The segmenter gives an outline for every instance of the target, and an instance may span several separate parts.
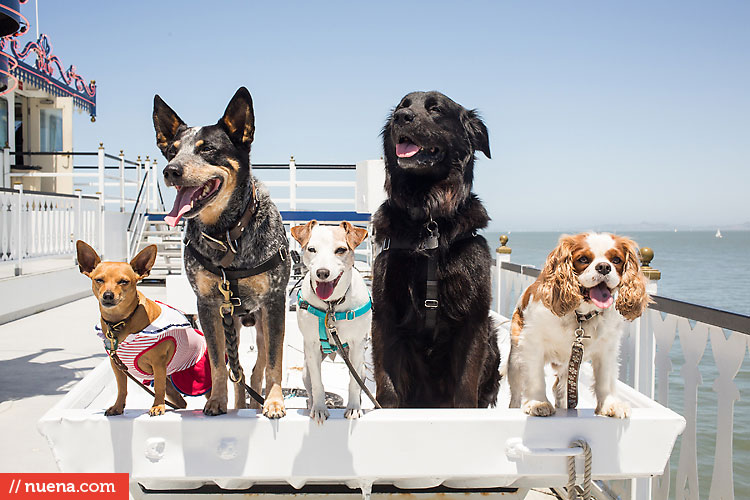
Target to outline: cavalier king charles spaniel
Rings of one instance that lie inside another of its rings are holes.
[[[630,414],[630,406],[615,397],[620,339],[625,320],[632,321],[642,314],[650,300],[646,292],[646,279],[640,269],[637,244],[630,239],[605,233],[585,233],[576,235],[562,235],[557,246],[549,255],[540,276],[522,295],[512,317],[511,332],[511,350],[508,369],[508,378],[511,391],[511,408],[522,407],[527,414],[535,416],[550,416],[555,410],[547,398],[544,371],[545,364],[550,362],[557,376],[553,389],[556,408],[567,408],[567,387],[569,363],[577,329],[583,327],[583,360],[591,360],[594,374],[593,391],[597,399],[596,414],[626,419]]]

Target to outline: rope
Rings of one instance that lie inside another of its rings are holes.
[[[590,447],[586,441],[581,439],[571,443],[570,448],[582,448],[584,455],[584,463],[583,500],[591,500],[592,478],[592,452]],[[567,494],[568,500],[576,500],[578,497],[575,484],[576,478],[575,456],[568,456],[568,473]]]

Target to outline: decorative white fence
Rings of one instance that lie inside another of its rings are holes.
[[[734,406],[740,395],[735,379],[744,361],[750,340],[750,317],[658,296],[656,282],[651,280],[648,289],[654,301],[641,318],[630,323],[623,338],[620,379],[665,406],[673,408],[687,420],[687,426],[674,449],[670,469],[659,478],[609,485],[621,498],[665,500],[669,498],[696,500],[700,498],[735,499],[733,467]],[[495,271],[497,310],[503,316],[510,317],[521,294],[541,272],[536,268],[510,263],[510,251],[503,242],[498,251]],[[716,395],[716,402],[698,391],[704,382],[701,372],[715,373],[712,387]],[[698,408],[715,404],[715,412],[702,412],[704,420],[699,420]],[[673,372],[673,362],[681,365],[678,379]],[[710,487],[698,485],[700,476],[706,482],[710,476]],[[703,358],[708,346],[713,354],[713,360]],[[712,461],[706,452],[714,442]],[[704,421],[707,414],[716,421]],[[675,484],[670,495],[672,476]]]
[[[74,257],[76,238],[92,242],[100,242],[102,215],[99,198],[95,196],[71,195],[36,192],[25,192],[19,184],[17,189],[0,188],[0,262],[15,262],[15,275],[21,274],[24,262],[35,258],[65,256]]]

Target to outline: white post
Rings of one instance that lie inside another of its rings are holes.
[[[75,225],[74,232],[76,241],[82,239],[83,224],[81,219],[82,215],[82,190],[79,188],[74,190],[77,196],[76,206]]]
[[[123,150],[120,150],[119,159],[119,166],[120,188],[120,212],[125,212],[125,172],[124,155]]]
[[[23,222],[22,218],[23,202],[23,184],[19,183],[14,186],[18,191],[16,199],[15,213],[16,229],[15,262],[16,260],[15,269],[15,275],[18,276],[22,274],[22,262],[24,245],[23,244]]]
[[[149,156],[146,156],[145,165],[145,170],[144,174],[146,177],[146,181],[145,192],[144,194],[146,198],[145,211],[148,212],[151,207],[151,184],[152,180],[151,169],[151,162]]]
[[[6,146],[3,150],[2,157],[2,168],[3,182],[2,187],[10,188],[12,187],[10,173],[11,173],[10,156],[10,148]]]
[[[105,213],[102,201],[103,197],[102,193],[98,192],[95,194],[99,197],[100,203],[99,201],[98,222],[98,250],[102,258],[104,258],[105,252],[105,240],[104,236],[105,222]]]
[[[140,155],[137,157],[136,164],[137,162],[136,169],[136,177],[137,185],[136,189],[139,190],[142,181],[141,174],[142,163]]]
[[[154,159],[151,164],[152,168],[151,174],[151,185],[152,191],[151,195],[152,203],[152,207],[153,211],[156,211],[158,206],[158,182],[157,161],[158,160]]]
[[[289,204],[290,210],[296,210],[296,164],[293,156],[291,156],[289,163]]]
[[[501,266],[502,262],[510,262],[512,249],[506,246],[509,238],[505,235],[501,235],[499,241],[501,246],[496,249],[496,296],[497,300],[496,307],[497,312],[502,315],[504,314],[504,306],[507,305],[503,303],[502,294],[503,287],[502,284],[502,278],[503,274]]]
[[[103,195],[105,186],[105,181],[104,177],[105,173],[105,152],[102,141],[98,149],[98,190],[101,194],[100,199],[100,204],[103,208],[104,204],[104,199]]]

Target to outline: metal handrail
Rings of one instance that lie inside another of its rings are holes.
[[[147,181],[149,175],[149,171],[146,171],[140,186],[138,194],[134,205],[131,214],[127,228],[128,233],[132,230],[132,226],[136,212],[137,212],[140,204],[142,194]]]
[[[41,195],[57,197],[66,198],[79,198],[79,195],[73,194],[60,193],[56,193],[43,191],[25,191],[24,194],[29,195]],[[16,193],[20,192],[16,189],[8,188],[4,188],[0,187],[0,192]],[[100,197],[93,195],[80,195],[81,199],[87,199],[98,200]]]

